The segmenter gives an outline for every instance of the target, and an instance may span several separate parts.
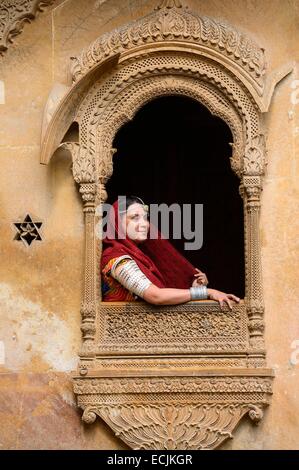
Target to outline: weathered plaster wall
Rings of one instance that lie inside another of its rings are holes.
[[[80,345],[80,308],[83,255],[83,220],[81,203],[70,169],[70,161],[64,153],[56,154],[48,167],[39,164],[41,123],[48,94],[55,83],[69,84],[69,57],[78,53],[101,34],[152,11],[158,0],[57,0],[54,5],[41,14],[17,37],[0,62],[0,143],[1,179],[0,231],[1,241],[0,288],[0,390],[1,396],[0,423],[0,448],[5,449],[120,449],[125,447],[102,422],[90,427],[82,425],[71,389],[70,374],[76,367],[77,355]],[[281,0],[187,0],[187,4],[202,14],[223,19],[251,36],[265,48],[270,71],[276,69],[290,61],[294,62],[295,71],[277,86],[269,114],[266,119],[268,130],[268,167],[262,199],[261,234],[266,316],[266,338],[269,364],[276,372],[273,401],[258,429],[246,420],[236,430],[235,439],[226,443],[223,449],[284,449],[299,448],[299,402],[297,398],[299,369],[299,356],[293,346],[299,350],[299,329],[297,316],[299,293],[298,241],[299,223],[296,214],[299,201],[298,177],[299,95],[299,54],[297,45],[299,38],[299,1]],[[29,248],[14,240],[15,231],[13,223],[22,220],[27,213],[42,224],[41,233],[43,241],[34,242]]]

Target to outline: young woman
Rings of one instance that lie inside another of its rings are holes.
[[[125,199],[126,203],[125,207],[118,207],[118,200],[114,202],[108,218],[107,236],[103,240],[103,251],[101,263],[102,277],[102,287],[103,301],[126,301],[143,300],[154,305],[172,305],[185,303],[191,300],[206,299],[214,300],[219,302],[221,309],[226,302],[231,310],[234,302],[238,303],[240,299],[232,294],[227,294],[207,287],[208,281],[206,275],[188,261],[172,245],[148,220],[148,208],[140,198],[132,196]],[[153,238],[148,237],[149,230],[157,235]]]

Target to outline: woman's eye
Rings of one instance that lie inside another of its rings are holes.
[[[149,219],[148,215],[144,216],[140,216],[137,214],[131,217],[132,220],[137,220],[143,218],[143,220],[148,221]]]

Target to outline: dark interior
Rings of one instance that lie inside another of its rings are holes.
[[[140,109],[134,119],[122,127],[117,133],[113,145],[117,150],[113,157],[114,163],[113,175],[107,184],[108,203],[112,203],[120,195],[137,195],[148,204],[158,203],[203,204],[203,247],[195,251],[184,251],[183,245],[186,240],[170,240],[193,265],[206,273],[209,280],[209,286],[244,298],[244,240],[242,200],[238,192],[239,180],[232,171],[230,165],[232,134],[226,123],[219,118],[211,114],[207,108],[190,98],[175,96],[157,98]]]

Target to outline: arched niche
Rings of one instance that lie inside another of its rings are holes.
[[[151,101],[138,111],[134,118],[122,127],[116,134],[113,145],[117,150],[113,157],[113,173],[106,185],[108,198],[106,202],[111,203],[121,194],[136,194],[149,203],[159,204],[164,203],[183,214],[184,204],[203,204],[203,217],[201,229],[197,228],[198,233],[189,250],[185,239],[191,235],[181,229],[180,238],[174,238],[170,230],[170,238],[175,247],[195,266],[199,267],[208,274],[210,286],[226,292],[232,292],[243,299],[245,286],[243,202],[239,192],[239,179],[232,170],[230,164],[232,135],[230,129],[224,121],[211,113],[207,108],[197,101],[184,96],[165,96]],[[199,229],[202,234],[202,245],[200,248]]]
[[[177,0],[162,1],[155,11],[145,17],[102,36],[73,60],[73,84],[68,90],[60,90],[53,106],[53,94],[45,113],[41,162],[46,164],[58,145],[67,148],[72,153],[74,179],[78,183],[83,201],[86,232],[85,241],[84,289],[81,306],[83,342],[78,373],[74,378],[74,390],[85,422],[93,423],[98,415],[132,448],[163,449],[210,449],[218,447],[231,433],[245,413],[255,422],[260,421],[271,394],[272,370],[266,368],[266,354],[264,342],[264,312],[259,233],[260,198],[266,163],[265,133],[262,115],[268,108],[275,84],[290,71],[289,66],[267,78],[263,50],[248,38],[231,27],[188,10]],[[239,178],[244,207],[245,296],[232,313],[221,311],[214,301],[196,301],[177,306],[152,306],[144,302],[126,303],[100,302],[101,278],[100,274],[101,243],[96,236],[101,206],[107,199],[106,185],[113,172],[114,139],[120,128],[134,117],[139,110],[152,100],[170,95],[188,97],[200,103],[229,126],[233,138],[230,162],[232,170]],[[79,124],[79,142],[60,142],[73,121]]]

